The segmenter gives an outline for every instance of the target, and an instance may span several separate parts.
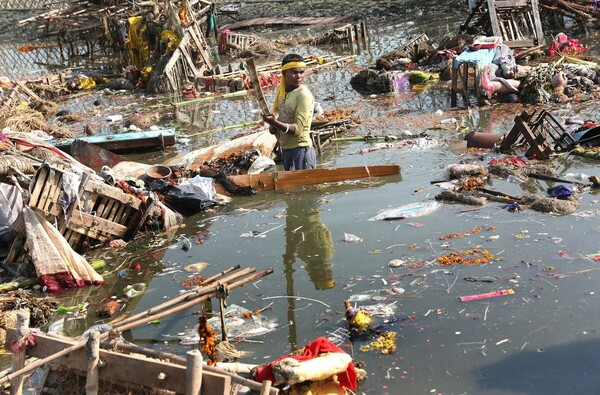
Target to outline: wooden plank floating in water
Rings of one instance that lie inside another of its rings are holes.
[[[377,166],[366,166],[326,169],[316,169],[285,171],[267,172],[255,174],[238,175],[227,177],[238,186],[249,186],[258,191],[278,190],[307,185],[312,185],[330,182],[335,182],[363,178],[399,175],[401,168],[397,165],[381,165]]]
[[[107,135],[101,135],[73,138],[52,142],[55,146],[65,152],[69,152],[71,143],[77,140],[81,140],[91,144],[94,144],[110,151],[124,151],[145,148],[150,148],[157,147],[164,148],[175,144],[175,131],[172,129],[161,129],[163,130],[138,132],[123,133]]]

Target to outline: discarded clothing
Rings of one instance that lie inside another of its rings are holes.
[[[559,185],[557,186],[549,189],[548,192],[549,196],[555,198],[559,199],[564,200],[568,199],[573,193],[572,187],[567,186],[563,185]]]
[[[263,382],[265,380],[270,380],[274,382],[275,380],[272,370],[272,365],[281,360],[287,358],[292,358],[300,362],[310,360],[316,358],[323,353],[346,353],[324,337],[319,337],[307,345],[304,349],[303,355],[283,357],[264,366],[261,366],[257,368],[254,379],[259,382]],[[352,361],[345,372],[337,375],[337,380],[342,386],[351,390],[356,390],[357,374]]]
[[[29,207],[25,206],[23,210],[23,217],[25,224],[28,246],[36,272],[42,286],[46,286],[49,292],[57,292],[63,289],[81,287],[92,284],[99,285],[103,284],[103,279],[88,263],[83,257],[74,251],[57,229],[46,220],[38,215]]]

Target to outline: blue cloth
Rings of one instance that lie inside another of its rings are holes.
[[[494,49],[481,49],[474,51],[467,49],[453,59],[453,68],[457,70],[461,63],[469,63],[474,64],[478,66],[484,66],[491,63],[494,58]]]
[[[283,162],[284,166],[284,170],[295,170],[314,169],[316,166],[316,153],[313,146],[309,147],[300,147],[292,149],[286,149],[282,150]]]
[[[548,192],[549,196],[555,198],[563,200],[567,200],[566,199],[573,194],[572,187],[572,186],[559,185],[555,187],[548,190]]]

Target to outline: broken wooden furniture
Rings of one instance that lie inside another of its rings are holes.
[[[189,18],[189,26],[184,27],[181,23],[177,24],[176,31],[181,40],[165,67],[163,74],[170,92],[179,93],[183,91],[183,85],[188,82],[195,83],[196,79],[204,75],[204,71],[212,69],[212,66],[209,55],[209,47],[201,28],[202,24],[206,22],[209,13],[213,12],[214,8],[211,3],[203,0],[183,0],[185,4],[187,18]],[[180,21],[179,12],[180,7],[169,0],[168,5],[171,20]]]
[[[400,48],[400,51],[404,52],[406,57],[410,59],[415,63],[421,58],[427,54],[427,49],[431,47],[436,48],[438,43],[432,42],[426,34],[423,33],[409,39],[409,41]]]
[[[39,367],[45,370],[42,380],[40,394],[65,393],[84,393],[73,389],[67,392],[64,387],[53,390],[51,376],[62,375],[84,378],[86,393],[93,394],[100,392],[99,387],[110,386],[134,389],[133,393],[160,393],[222,395],[231,393],[232,383],[242,384],[265,395],[276,395],[279,390],[267,388],[263,385],[217,368],[204,365],[200,351],[194,350],[187,353],[186,358],[137,347],[128,342],[119,347],[119,340],[115,343],[109,340],[118,338],[122,333],[197,306],[208,300],[216,298],[223,302],[229,291],[255,281],[272,273],[274,269],[267,269],[257,273],[255,268],[241,269],[236,265],[206,279],[200,285],[189,291],[142,312],[113,323],[109,330],[91,329],[78,340],[57,335],[49,335],[29,331],[29,311],[19,310],[17,328],[9,331],[6,344],[14,350],[12,372],[0,378],[0,386],[11,382],[13,393],[21,393],[24,377]],[[64,380],[53,380],[59,384],[68,385]],[[131,354],[117,353],[115,348]],[[225,313],[222,309],[221,314],[223,321]]]
[[[477,88],[478,74],[483,71],[484,67],[492,62],[494,55],[494,48],[490,49],[479,49],[475,51],[468,49],[453,58],[451,90],[451,107],[457,107],[457,97],[459,88],[462,95],[464,104],[467,109],[470,105],[469,93],[469,77],[470,69],[472,69],[473,85],[475,86],[477,99],[480,100],[480,94]],[[460,80],[460,89],[459,86],[459,78]]]
[[[121,133],[106,135],[98,135],[64,139],[50,141],[53,145],[65,152],[70,153],[70,146],[76,140],[84,141],[90,144],[96,145],[113,152],[128,152],[140,149],[164,149],[175,144],[175,133],[174,129],[163,129],[159,130],[138,132]]]
[[[362,44],[365,48],[368,44],[368,33],[365,20],[363,20],[353,23],[349,23],[339,27],[337,27],[327,31],[320,36],[311,38],[307,40],[300,40],[303,42],[310,43],[318,45],[342,43],[349,45],[353,51],[356,44],[359,48]]]
[[[128,49],[123,40],[121,29],[122,22],[130,15],[135,15],[134,7],[150,7],[157,4],[151,2],[141,5],[122,2],[118,5],[98,5],[96,1],[86,0],[73,3],[69,8],[61,10],[56,9],[41,15],[20,21],[20,25],[35,24],[44,31],[44,40],[56,40],[55,45],[44,44],[43,51],[58,51],[60,56],[45,56],[47,65],[63,66],[66,60],[74,56],[84,56],[92,59],[99,54],[106,55],[122,55],[123,60],[128,58],[124,56]],[[214,8],[211,2],[203,0],[164,1],[164,15],[170,30],[175,32],[180,41],[160,75],[166,89],[172,93],[181,93],[183,84],[193,82],[207,70],[212,69],[209,53],[209,48],[202,30],[209,18],[214,18]],[[149,65],[140,63],[139,69]],[[154,10],[145,14],[150,16]],[[157,19],[160,15],[154,15]]]
[[[575,148],[576,142],[569,133],[568,134],[556,118],[549,112],[543,110],[538,113],[534,112],[530,115],[526,111],[515,117],[515,123],[513,127],[501,144],[500,151],[504,152],[509,150],[515,144],[525,144],[528,148],[524,155],[528,158],[535,158],[539,160],[547,159],[553,152],[565,152]]]
[[[346,131],[350,127],[352,122],[350,118],[336,120],[325,122],[317,122],[313,121],[311,125],[310,136],[316,151],[317,155],[321,155],[323,146],[327,145],[332,138],[337,138]]]
[[[160,210],[151,198],[145,202],[124,192],[120,189],[90,178],[87,174],[84,174],[75,197],[67,197],[62,185],[74,174],[66,167],[44,163],[36,172],[30,183],[28,205],[52,223],[57,222],[58,229],[73,249],[80,251],[87,247],[113,239],[131,240],[143,225],[149,215],[160,215]],[[24,245],[24,226],[18,219],[15,224],[16,237],[11,245],[6,261],[10,263],[19,263]]]
[[[228,47],[232,47],[238,51],[243,51],[249,49],[250,46],[260,40],[259,36],[232,32],[234,31],[222,31],[219,46],[219,54],[225,54]]]
[[[225,90],[230,92],[244,89],[248,90],[252,88],[249,76],[248,75],[246,62],[238,62],[228,65],[219,65],[214,68],[212,74],[203,78],[204,82],[204,86],[206,90],[216,92],[221,92]],[[336,56],[326,56],[321,57],[311,56],[305,58],[306,68],[305,75],[309,75],[320,71],[344,67],[354,62],[356,55]],[[279,84],[280,70],[281,63],[279,61],[256,65],[256,69],[263,88],[267,86],[273,86]],[[236,79],[243,81],[239,86],[231,82]]]
[[[465,32],[469,27],[472,21],[475,26],[489,35],[501,37],[503,42],[511,48],[527,48],[544,44],[544,40],[538,5],[538,0],[480,0],[476,2],[470,2],[470,13],[465,23],[461,25],[461,33]]]
[[[396,165],[381,165],[379,166],[364,166],[340,168],[328,169],[315,169],[284,171],[265,172],[257,174],[249,174],[229,176],[228,179],[240,187],[250,187],[256,191],[282,190],[300,186],[312,185],[365,178],[389,176],[394,175],[400,175],[400,166]],[[217,183],[217,192],[227,194]]]

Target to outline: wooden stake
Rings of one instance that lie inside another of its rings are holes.
[[[225,314],[225,298],[224,297],[220,298],[219,297],[220,313],[220,318],[222,333],[222,341],[228,341],[228,337],[227,332]]]
[[[272,383],[270,380],[265,380],[264,382],[263,380],[263,384],[261,388],[260,395],[265,395],[270,394]]]
[[[201,391],[202,379],[202,375],[203,359],[201,353],[197,348],[186,353],[186,361],[187,359],[186,368],[186,395],[199,395]]]
[[[26,353],[26,345],[21,340],[23,337],[28,335],[30,318],[30,311],[26,309],[27,310],[20,310],[17,314],[17,331],[16,340],[20,345],[14,353],[12,363],[12,372],[22,369],[25,365]],[[10,391],[11,395],[22,395],[23,389],[24,375],[20,375],[11,379],[11,386]]]
[[[99,341],[100,333],[97,331],[92,331],[88,339],[87,344],[87,353],[88,361],[86,385],[86,395],[98,395],[99,366],[99,359],[100,339]]]

